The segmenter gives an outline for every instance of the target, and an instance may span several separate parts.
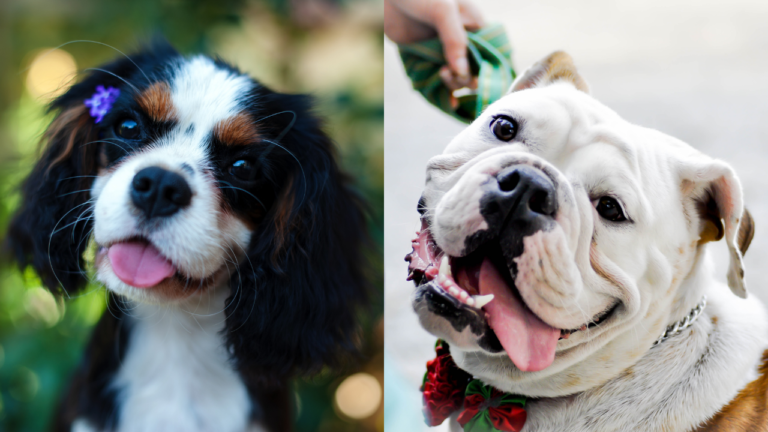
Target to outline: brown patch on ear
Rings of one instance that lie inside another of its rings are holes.
[[[248,145],[253,143],[259,139],[259,133],[251,117],[247,114],[242,112],[232,117],[221,121],[215,126],[213,131],[216,138],[223,143],[229,145]]]
[[[571,83],[579,90],[589,94],[589,88],[585,80],[579,75],[570,55],[562,51],[556,51],[526,70],[523,76],[514,83],[511,91],[517,91],[530,88],[547,85],[559,81],[566,81]]]
[[[91,133],[91,129],[90,118],[88,114],[88,108],[84,105],[79,105],[65,110],[55,118],[44,134],[44,140],[48,142],[55,142],[60,140],[65,142],[64,147],[51,163],[48,168],[49,169],[70,157],[75,149],[76,144],[81,140],[89,137]],[[90,143],[87,141],[80,144],[82,153],[87,153]]]
[[[706,243],[712,241],[718,241],[724,237],[724,227],[718,206],[712,194],[708,191],[705,199],[696,201],[696,207],[702,222],[702,229],[700,235],[699,244]]]
[[[744,209],[737,236],[737,244],[741,252],[742,256],[744,256],[750,245],[755,233],[755,225],[754,220],[748,210],[745,207]]]
[[[145,90],[136,98],[139,105],[145,112],[149,116],[156,121],[164,122],[178,119],[177,118],[176,110],[172,102],[172,96],[170,88],[166,82],[158,82],[153,84]]]
[[[275,250],[275,254],[272,258],[276,261],[278,259],[278,255],[283,249],[289,237],[289,233],[291,229],[292,224],[296,222],[291,220],[291,215],[295,201],[295,195],[293,189],[293,179],[291,176],[286,183],[283,190],[278,198],[276,203],[274,216],[275,220],[275,239],[276,245]]]

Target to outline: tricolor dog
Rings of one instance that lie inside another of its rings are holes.
[[[63,397],[51,430],[63,432],[283,432],[292,430],[294,393],[290,378],[342,363],[356,350],[358,337],[357,310],[364,304],[368,287],[365,256],[366,233],[362,201],[336,162],[334,145],[312,111],[311,97],[275,92],[220,59],[202,55],[185,56],[160,40],[94,69],[52,102],[49,111],[57,114],[44,135],[41,156],[22,186],[22,200],[8,230],[8,243],[22,267],[32,267],[51,291],[75,298],[92,278],[107,290],[108,311],[103,314]]]
[[[508,94],[488,108],[427,165],[426,185],[419,206],[423,225],[409,257],[411,276],[417,285],[412,304],[424,328],[448,343],[456,366],[499,391],[527,396],[525,431],[768,431],[766,392],[768,385],[768,321],[763,305],[745,289],[743,257],[754,233],[754,223],[744,208],[740,182],[731,166],[663,133],[631,124],[590,96],[568,55],[558,51],[530,68],[514,82]],[[706,247],[712,241],[724,241],[730,251],[726,285],[717,281]]]

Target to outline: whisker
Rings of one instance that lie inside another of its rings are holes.
[[[130,154],[128,150],[122,147],[117,143],[106,140],[96,140],[81,145],[80,147],[82,147],[95,143],[105,143],[113,145],[117,147],[128,155]]]
[[[82,189],[84,190],[80,190],[62,194],[58,195],[57,198],[84,192],[88,192],[92,190],[90,189]]]
[[[68,211],[58,220],[53,229],[50,235],[47,249],[49,261],[49,265],[55,278],[65,293],[68,299],[71,299],[70,295],[66,289],[64,288],[63,284],[57,275],[54,267],[52,262],[51,253],[51,247],[52,239],[53,235],[57,232],[56,230],[61,221],[69,214],[76,209],[83,206],[91,203],[92,199],[85,202],[74,207]]]
[[[288,114],[286,113],[292,114],[293,118],[289,123],[277,137],[276,140],[278,141],[284,137],[290,130],[294,125],[297,119],[297,115],[296,115],[295,111],[289,110],[278,112],[261,118],[255,121],[254,124],[256,124],[271,117],[283,114]]]
[[[86,68],[85,71],[99,71],[105,73],[106,73],[119,79],[131,87],[138,95],[140,92],[137,87],[136,87],[131,83],[122,77],[110,71],[98,68]]]
[[[89,175],[84,175],[82,176],[77,176],[69,177],[62,179],[61,180],[61,181],[73,179],[84,178],[96,178],[100,177],[96,175],[91,176]]]
[[[230,183],[219,179],[219,183],[223,183],[229,186],[218,186],[222,189],[230,189],[242,191],[250,196],[260,204],[266,212],[267,208],[266,207],[261,200],[259,200],[256,196],[244,189],[237,187],[236,187]]]
[[[54,231],[52,231],[51,236],[61,231],[62,231],[73,224],[76,224],[79,220],[79,219],[84,213],[88,211],[88,209],[85,209],[75,221],[66,225],[59,229],[54,229]],[[75,207],[76,208],[86,204],[93,204],[94,199],[89,199],[89,200]],[[66,216],[66,214],[65,214],[62,218]],[[59,223],[61,220],[60,218]],[[69,213],[68,211],[67,214]]]
[[[306,188],[308,185],[305,172],[303,166],[297,157],[293,153],[283,146],[273,141],[269,140],[262,140],[272,144],[282,149],[290,155],[298,164],[301,171],[305,187],[302,192],[304,193],[302,197],[301,202],[302,204],[306,196]]]
[[[141,72],[148,81],[150,80],[144,71],[130,57],[120,50],[111,45],[101,42],[90,40],[73,40],[64,43],[58,46],[47,51],[34,62],[27,67],[21,70],[19,73],[20,75],[30,69],[37,61],[41,60],[52,52],[62,48],[65,46],[76,43],[91,43],[101,45],[110,48],[124,56],[128,60]]]

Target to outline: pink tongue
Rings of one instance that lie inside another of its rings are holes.
[[[560,330],[549,326],[529,310],[514,294],[490,260],[486,258],[481,265],[479,280],[479,290],[481,295],[494,294],[494,299],[484,307],[489,316],[489,324],[496,334],[501,344],[514,364],[522,371],[540,371],[551,365],[554,360],[556,345],[560,336]]]
[[[113,244],[107,252],[113,271],[126,284],[139,288],[146,288],[154,286],[166,278],[175,274],[176,270],[172,264],[151,244],[144,242],[126,242]]]

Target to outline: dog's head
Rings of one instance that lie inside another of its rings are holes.
[[[659,132],[632,125],[592,98],[567,53],[555,52],[517,79],[507,95],[492,105],[449,144],[444,153],[428,161],[426,186],[419,205],[423,225],[408,257],[410,276],[418,286],[412,303],[425,329],[451,343],[453,356],[461,367],[502,390],[534,396],[555,396],[575,393],[605,382],[644,355],[668,324],[682,318],[701,298],[703,284],[690,283],[698,275],[704,244],[724,237],[730,252],[729,285],[735,294],[746,297],[742,256],[751,239],[752,223],[743,209],[740,184],[731,167]]]
[[[96,276],[111,292],[134,301],[167,304],[207,301],[214,290],[229,289],[226,335],[231,352],[241,361],[268,372],[313,368],[334,358],[338,348],[351,347],[355,325],[354,312],[365,296],[361,246],[366,235],[360,200],[349,189],[335,161],[333,145],[312,113],[308,96],[275,93],[224,62],[204,56],[183,57],[162,41],[143,50],[96,69],[52,103],[50,110],[57,114],[45,134],[43,154],[23,185],[21,206],[9,227],[9,240],[22,266],[31,265],[50,289],[72,295],[86,284],[88,248],[92,246]]]

